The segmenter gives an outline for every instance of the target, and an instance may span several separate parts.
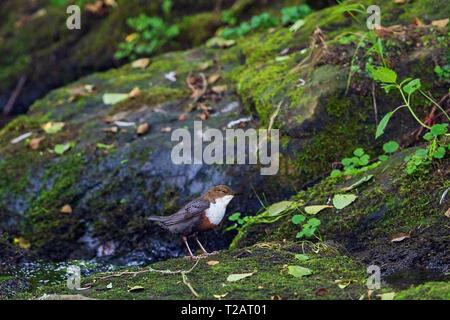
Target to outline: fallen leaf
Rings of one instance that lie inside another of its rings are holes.
[[[176,82],[177,81],[176,76],[176,72],[174,71],[170,71],[172,72],[166,73],[165,72],[164,77],[168,80],[172,82]]]
[[[298,31],[305,23],[305,20],[301,19],[297,20],[289,29],[290,31],[294,33]]]
[[[172,128],[168,126],[164,127],[161,128],[161,132],[162,132],[166,133],[171,132]]]
[[[295,266],[288,266],[288,273],[297,278],[301,278],[301,277],[310,275],[313,273],[311,269],[299,266],[293,265]]]
[[[119,121],[114,121],[114,124],[119,127],[131,127],[136,125],[136,123],[135,122]]]
[[[39,137],[41,138],[34,138],[30,140],[29,145],[29,146],[31,150],[35,150],[39,149],[40,143],[40,142],[46,138],[43,137]]]
[[[377,297],[381,298],[381,300],[393,300],[395,296],[395,292],[391,292],[387,293],[377,294]]]
[[[235,282],[251,276],[255,273],[243,273],[241,274],[231,274],[227,277],[227,281],[230,282]]]
[[[185,113],[183,113],[179,115],[178,119],[179,121],[183,121],[187,120],[188,117],[187,116]]]
[[[102,99],[104,104],[109,105],[113,105],[118,103],[128,98],[129,96],[128,94],[120,93],[104,93]]]
[[[443,28],[447,26],[449,22],[449,18],[447,18],[445,19],[435,20],[431,22],[431,25],[439,28]]]
[[[213,66],[214,65],[214,61],[212,60],[207,61],[203,62],[198,65],[198,70],[200,71],[204,71]]]
[[[425,26],[424,25],[424,24],[421,19],[417,18],[419,17],[414,17],[413,20],[413,24],[419,27]]]
[[[320,297],[322,297],[328,295],[329,292],[328,289],[324,288],[319,288],[315,290],[315,296]]]
[[[335,282],[338,286],[340,289],[344,289],[350,285],[353,281],[354,280],[344,280],[338,279],[340,280],[335,280]]]
[[[405,2],[405,0],[394,0],[394,3],[399,4],[404,4]]]
[[[68,151],[68,150],[72,148],[73,144],[69,142],[68,143],[60,144],[55,145],[54,150],[55,153],[59,155],[61,155]]]
[[[361,179],[351,185],[347,187],[342,188],[341,190],[344,191],[349,191],[357,187],[366,182],[371,180],[373,177],[373,175],[368,175],[361,178]]]
[[[102,129],[102,131],[107,132],[116,133],[118,132],[118,128],[117,126],[113,126],[111,127],[110,127]]]
[[[70,214],[72,213],[72,209],[70,205],[67,204],[65,205],[61,208],[60,212],[66,214]]]
[[[295,258],[300,261],[304,261],[309,260],[309,256],[308,256],[305,254],[297,254],[296,253]]]
[[[143,291],[145,288],[141,286],[134,286],[130,288],[129,287],[128,292],[134,292]]]
[[[149,124],[147,123],[143,123],[138,126],[136,131],[138,135],[142,135],[146,134],[149,130]]]
[[[311,205],[313,206],[308,206],[304,207],[305,212],[308,214],[314,215],[327,208],[333,208],[333,206],[329,205]]]
[[[223,38],[219,37],[213,37],[207,41],[206,46],[210,48],[227,48],[232,46],[235,45],[236,41],[234,40],[227,40]]]
[[[216,260],[209,260],[211,261],[207,261],[207,264],[211,266],[213,266],[219,264],[220,262]]]
[[[271,295],[271,300],[278,301],[278,300],[282,300],[282,297],[279,295],[273,295],[272,297]]]
[[[450,208],[448,208],[448,209],[444,215],[448,218],[450,218]]]
[[[352,203],[357,199],[357,196],[352,194],[338,194],[334,196],[332,201],[335,208],[339,210],[344,208],[351,204]]]
[[[55,134],[62,130],[65,125],[65,123],[63,122],[52,122],[50,121],[43,125],[42,128],[47,134]]]
[[[132,98],[138,97],[141,93],[141,91],[138,87],[134,87],[128,94],[129,97]]]
[[[399,233],[395,235],[391,238],[391,242],[400,242],[406,239],[410,238],[410,235],[406,233]]]
[[[28,250],[30,247],[31,246],[29,242],[25,238],[21,237],[15,237],[13,241],[14,244],[17,245],[22,248],[26,250]]]
[[[112,289],[113,287],[112,283],[111,282],[105,287],[108,289]]]
[[[142,69],[146,68],[149,64],[150,63],[150,59],[148,58],[142,58],[137,60],[136,60],[131,64],[132,68],[138,68]]]
[[[99,0],[98,0],[93,3],[88,3],[84,5],[85,10],[92,13],[97,14],[101,13],[103,8],[103,1]]]
[[[114,145],[113,144],[109,144],[97,143],[96,146],[98,149],[109,150],[114,148]]]
[[[227,85],[216,85],[218,86],[214,86],[210,89],[213,89],[211,90],[218,94],[221,94],[227,91]]]
[[[221,75],[219,73],[215,73],[209,76],[207,81],[209,82],[207,83],[211,85],[218,81],[221,77]]]
[[[228,294],[229,293],[225,293],[223,294],[215,294],[213,295],[215,298],[221,300],[219,299],[225,298]]]
[[[292,201],[280,201],[269,206],[266,210],[267,214],[270,216],[276,216],[287,210],[292,208],[296,206],[296,202]]]
[[[203,121],[207,120],[209,117],[209,113],[207,112],[204,112],[200,113],[197,117]]]
[[[32,132],[28,132],[26,133],[25,133],[15,138],[10,141],[11,144],[16,144],[28,138],[32,135]]]
[[[127,42],[131,42],[137,38],[139,34],[137,33],[130,33],[132,34],[128,34],[125,38],[126,43]],[[139,61],[138,59],[137,61]]]
[[[275,56],[275,61],[278,62],[282,62],[290,59],[290,57],[288,56],[277,56],[276,58]]]

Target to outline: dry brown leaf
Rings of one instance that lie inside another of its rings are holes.
[[[223,294],[213,294],[213,295],[215,298],[221,300],[219,299],[225,298],[228,294],[229,293],[225,293]]]
[[[417,17],[414,17],[413,20],[413,24],[419,27],[421,27],[425,25],[422,21],[422,20]]]
[[[61,209],[60,212],[66,214],[71,214],[72,212],[72,207],[69,205],[68,204],[64,205]]]
[[[29,145],[29,146],[31,150],[35,150],[39,149],[40,143],[40,142],[46,138],[43,137],[39,137],[41,138],[34,138],[30,140]]]
[[[215,73],[209,76],[207,82],[208,80],[208,84],[213,84],[218,81],[221,77],[222,76],[218,73]]]
[[[134,87],[129,93],[129,97],[132,98],[138,97],[141,93],[141,91],[138,87]]]
[[[181,121],[186,121],[188,117],[187,116],[185,113],[183,113],[179,115],[178,120]]]
[[[97,2],[91,3],[87,3],[85,6],[85,10],[89,12],[97,14],[101,12],[103,8],[104,2],[100,0],[95,1]]]
[[[114,126],[110,127],[102,129],[102,131],[107,132],[113,133],[117,133],[118,132],[118,128],[117,126]]]
[[[220,262],[216,260],[209,260],[211,261],[207,261],[207,264],[211,266],[213,266],[219,264]]]
[[[197,117],[203,121],[207,120],[209,117],[209,113],[205,111],[201,113],[197,116]]]
[[[394,3],[399,4],[404,4],[405,2],[405,0],[393,0]]]
[[[223,93],[227,91],[227,85],[217,85],[219,86],[214,86],[212,87],[212,91],[213,91],[218,94],[219,94]]]
[[[444,215],[448,218],[450,218],[450,208],[448,208],[448,209]]]
[[[431,22],[431,25],[439,28],[443,28],[447,26],[449,22],[449,18],[447,18],[445,19],[435,20]]]
[[[149,124],[147,123],[143,123],[141,124],[137,127],[137,131],[136,131],[138,135],[142,135],[146,134],[149,130]]]
[[[128,288],[128,292],[135,292],[144,290],[144,287],[140,286],[135,286],[131,287],[129,290]]]
[[[407,233],[399,233],[395,235],[391,238],[391,242],[400,242],[405,240],[406,239],[410,238],[410,235]]]
[[[142,58],[137,60],[136,60],[131,64],[132,68],[138,68],[142,69],[146,68],[149,64],[150,63],[150,59],[148,58]]]
[[[282,300],[282,297],[278,295],[273,295],[275,296],[271,296],[271,300]]]

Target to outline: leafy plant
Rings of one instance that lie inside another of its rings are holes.
[[[252,31],[271,28],[276,26],[279,24],[278,19],[272,16],[267,13],[263,13],[252,17],[250,21],[244,22],[239,25],[240,26],[234,27],[227,27],[221,31],[220,36],[226,39],[230,39],[240,37],[245,35]]]
[[[438,65],[435,66],[434,71],[438,76],[441,80],[450,80],[450,64],[449,64],[442,66],[442,67]]]
[[[363,148],[356,148],[353,153],[353,157],[349,157],[341,159],[341,164],[344,166],[343,171],[336,169],[332,171],[331,176],[336,177],[342,175],[352,175],[368,169],[367,167],[370,162],[370,155],[366,154]]]
[[[144,14],[142,14],[136,17],[127,19],[127,24],[136,32],[127,36],[124,42],[119,44],[115,56],[118,59],[129,58],[130,60],[134,60],[140,56],[148,56],[154,54],[166,44],[179,34],[179,27],[176,25],[168,25],[165,21],[158,17],[150,17]]]
[[[305,4],[303,4],[298,6],[286,7],[281,10],[281,22],[284,26],[285,25],[296,22],[297,20],[305,18],[306,16],[312,12],[312,10],[309,5]]]
[[[320,219],[314,218],[309,218],[307,221],[306,218],[303,214],[297,214],[293,216],[291,220],[293,224],[298,225],[302,223],[303,223],[302,226],[301,230],[297,233],[296,238],[300,238],[304,237],[307,238],[311,238],[315,234],[318,227],[321,223]]]
[[[221,15],[221,19],[223,23],[230,26],[234,26],[237,24],[238,20],[235,16],[231,10],[224,10]]]

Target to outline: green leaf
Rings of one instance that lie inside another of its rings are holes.
[[[107,150],[109,150],[115,147],[114,146],[113,144],[107,145],[109,144],[97,143],[97,148]]]
[[[421,85],[420,79],[415,79],[411,81],[403,87],[403,91],[409,95],[413,93],[419,89],[420,89]]]
[[[352,194],[338,194],[334,196],[332,202],[336,209],[342,209],[346,207],[352,203],[357,199],[357,196]]]
[[[430,132],[428,132],[424,134],[423,138],[428,141],[431,141],[434,137],[434,135]]]
[[[415,153],[415,156],[421,159],[424,159],[428,157],[428,150],[424,148],[419,148],[421,149],[417,149]]]
[[[318,219],[316,218],[312,218],[308,220],[307,224],[311,226],[311,227],[315,227],[319,226],[321,223],[322,222]],[[315,228],[314,228],[313,233],[315,230]]]
[[[396,83],[397,77],[397,75],[395,71],[391,69],[384,67],[376,67],[369,64],[367,68],[370,75],[374,80],[379,82],[386,83]]]
[[[444,124],[436,124],[432,126],[430,131],[433,136],[438,137],[438,136],[446,134],[448,130],[448,124],[446,123]]]
[[[393,114],[393,111],[389,112],[382,118],[382,119],[378,125],[377,129],[376,130],[375,139],[376,139],[382,135],[383,133],[384,135],[384,131],[389,121]]]
[[[343,164],[341,165],[348,166],[349,166],[353,163],[351,158],[344,158],[345,159],[342,159],[341,163]]]
[[[42,128],[47,134],[55,134],[60,131],[61,131],[65,124],[64,122],[52,122],[50,121],[43,125]]]
[[[296,21],[289,29],[290,31],[294,33],[298,31],[305,23],[305,20],[304,19],[300,19]]]
[[[278,202],[271,205],[266,209],[267,214],[270,216],[276,216],[287,210],[295,207],[296,205],[297,204],[293,201],[280,201],[282,202]]]
[[[122,101],[128,98],[129,96],[128,94],[118,93],[104,93],[102,99],[103,99],[103,103],[107,105],[113,105]]]
[[[378,158],[379,160],[383,162],[388,160],[389,158],[389,156],[385,155],[380,155]]]
[[[299,278],[310,275],[313,273],[311,269],[299,266],[288,266],[288,273],[297,278]]]
[[[355,149],[353,153],[355,156],[360,157],[364,155],[365,153],[363,149],[362,148],[358,148],[356,149]]]
[[[72,147],[72,143],[68,142],[69,143],[59,144],[55,145],[54,150],[55,153],[59,155],[61,155],[65,153],[67,151]]]
[[[227,281],[230,282],[235,282],[251,276],[255,273],[243,273],[241,274],[231,274],[227,277]]]
[[[397,142],[393,141],[389,141],[383,145],[383,150],[387,153],[393,153],[398,150],[399,146],[399,144]]]
[[[295,258],[298,260],[303,262],[304,261],[309,260],[309,256],[305,254],[297,254],[296,253]]]
[[[365,154],[362,156],[361,156],[358,162],[359,165],[361,166],[365,166],[369,163],[370,157],[369,155]]]
[[[444,147],[441,146],[433,153],[433,157],[437,159],[441,159],[445,157],[446,151]]]
[[[304,215],[300,215],[296,214],[298,215],[294,215],[291,220],[293,224],[297,224],[296,225],[301,223],[301,222],[305,221],[306,217]]]
[[[310,206],[306,206],[304,209],[307,214],[309,214],[314,215],[327,208],[333,208],[333,206],[327,205],[314,205]]]
[[[235,213],[231,215],[230,215],[228,219],[231,221],[236,221],[240,219],[241,213],[239,212],[237,212]]]

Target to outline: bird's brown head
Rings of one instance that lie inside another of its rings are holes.
[[[202,197],[206,200],[211,202],[216,199],[221,198],[228,196],[234,197],[234,196],[238,194],[232,190],[232,189],[225,185],[220,185],[210,188]]]

